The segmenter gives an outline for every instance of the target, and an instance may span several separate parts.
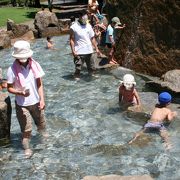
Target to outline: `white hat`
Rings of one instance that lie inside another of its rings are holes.
[[[30,49],[30,45],[29,42],[22,40],[18,40],[20,41],[16,41],[14,44],[14,50],[12,54],[13,57],[18,59],[22,59],[31,57],[33,53],[34,52]]]
[[[133,75],[129,74],[125,74],[123,77],[123,83],[127,83],[131,84],[136,85],[136,83]]]

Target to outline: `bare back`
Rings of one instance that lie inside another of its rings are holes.
[[[172,120],[174,116],[173,117],[173,112],[169,109],[166,107],[155,107],[155,108],[151,116],[150,121],[153,122],[161,122],[167,120],[171,121]]]

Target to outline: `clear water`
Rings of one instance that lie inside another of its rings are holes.
[[[160,137],[155,134],[150,134],[138,144],[128,145],[127,143],[133,136],[136,131],[140,130],[142,126],[147,119],[146,117],[138,116],[120,111],[118,103],[118,92],[119,80],[125,72],[119,69],[113,70],[102,70],[98,71],[99,78],[90,78],[87,74],[87,70],[83,71],[83,78],[78,82],[73,80],[72,75],[74,71],[74,66],[68,41],[68,36],[53,37],[58,51],[47,50],[44,48],[46,43],[45,39],[39,39],[32,43],[32,49],[35,51],[33,57],[40,62],[46,74],[44,78],[44,85],[46,100],[46,112],[47,124],[50,137],[46,140],[42,140],[38,135],[34,127],[31,145],[34,153],[31,159],[24,159],[21,143],[19,126],[15,115],[14,106],[14,96],[11,95],[13,110],[11,132],[11,145],[4,147],[0,147],[0,175],[2,180],[21,179],[36,179],[40,180],[49,179],[76,180],[81,179],[87,175],[105,175],[110,174],[125,175],[141,175],[148,174],[155,179],[161,180],[180,179],[180,144],[179,140],[180,136],[180,128],[179,117],[170,125],[169,132],[174,146],[172,150],[166,151],[163,147]],[[156,101],[157,94],[150,92],[144,88],[145,81],[136,74],[137,88],[141,96],[143,103],[149,107],[153,106]],[[3,68],[4,77],[7,69],[12,63],[14,59],[11,57],[12,49],[0,50],[0,63]]]

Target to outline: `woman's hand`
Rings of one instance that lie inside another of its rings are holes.
[[[39,110],[41,110],[45,109],[45,102],[41,100],[40,100],[39,104],[38,108],[39,106]]]

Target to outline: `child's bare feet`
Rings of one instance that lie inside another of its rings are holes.
[[[136,139],[138,137],[134,137],[133,139],[128,142],[129,145],[133,143]]]
[[[133,140],[132,140],[128,142],[128,144],[132,144],[133,142]]]
[[[24,154],[25,152],[25,156],[27,159],[31,157],[33,153],[31,149],[25,149]]]
[[[119,64],[114,60],[112,60],[108,63],[111,64]]]

